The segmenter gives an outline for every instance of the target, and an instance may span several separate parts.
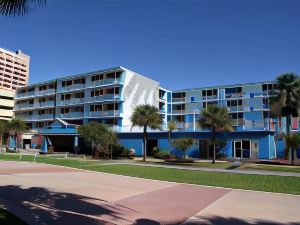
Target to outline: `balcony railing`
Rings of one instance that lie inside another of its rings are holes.
[[[85,88],[86,85],[84,84],[75,84],[71,85],[59,88],[59,92],[65,92],[75,90],[81,89]]]
[[[21,98],[34,97],[35,96],[35,92],[33,90],[32,92],[18,93],[16,95],[16,99]]]
[[[244,107],[242,106],[230,106],[232,107],[227,107],[228,111],[231,112],[244,111]]]
[[[40,96],[49,95],[55,94],[55,89],[48,89],[46,90],[36,91],[36,96]]]
[[[111,79],[107,79],[94,81],[91,83],[91,86],[99,86],[113,84],[120,84],[120,79],[116,79],[112,78]]]
[[[84,98],[74,98],[72,99],[66,100],[58,102],[58,105],[61,106],[76,104],[80,104],[84,103]]]
[[[25,121],[29,121],[33,120],[33,116],[32,115],[28,115],[24,114],[25,115],[16,115],[15,117],[18,119],[20,119]]]
[[[227,93],[226,95],[225,93],[225,98],[239,98],[243,97],[243,93]]]
[[[106,111],[99,111],[89,112],[85,113],[85,116],[88,117],[111,117],[120,116],[120,115],[119,111],[115,110],[108,110]]]
[[[49,120],[53,120],[54,118],[53,114],[42,114],[38,115],[35,115],[33,116],[33,120],[45,120],[45,119]]]
[[[84,113],[82,112],[71,112],[67,113],[61,114],[56,115],[57,118],[80,118],[84,116]]]
[[[49,101],[45,102],[35,103],[34,107],[38,108],[41,107],[53,107],[54,105],[54,101]]]
[[[172,110],[172,114],[181,114],[185,113],[185,110]]]
[[[14,108],[14,110],[21,110],[34,108],[32,107],[35,105],[31,104],[16,104]]]
[[[120,98],[120,96],[119,95],[109,94],[104,94],[106,95],[98,96],[90,97],[88,101],[89,102],[97,102],[106,101],[110,101],[119,100]]]
[[[185,102],[186,100],[186,98],[184,97],[182,98],[172,98],[172,102]]]
[[[212,95],[214,96],[203,96],[202,99],[205,100],[211,100],[218,99],[218,96],[216,95]]]

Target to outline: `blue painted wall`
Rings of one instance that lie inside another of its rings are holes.
[[[269,149],[270,145],[269,140],[269,136],[264,136],[266,137],[262,137],[259,141],[259,158],[264,159],[268,159],[269,157]]]
[[[143,155],[143,143],[142,139],[119,139],[119,143],[125,147],[128,148],[133,148],[135,151],[135,155],[139,156]]]

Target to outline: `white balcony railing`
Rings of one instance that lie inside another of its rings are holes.
[[[46,90],[36,91],[36,96],[40,96],[49,95],[55,94],[55,89],[48,89]]]
[[[118,84],[120,83],[120,79],[116,79],[110,78],[112,79],[107,79],[94,81],[90,84],[93,86],[100,86],[112,84]]]
[[[58,102],[59,107],[60,106],[63,106],[75,104],[80,104],[84,103],[84,98],[73,98],[71,99]]]
[[[55,116],[58,118],[75,118],[73,119],[77,118],[81,118],[85,115],[84,114],[83,112],[68,112],[70,113],[59,114]]]
[[[120,99],[119,95],[109,94],[104,94],[106,95],[98,96],[90,97],[88,101],[89,102],[95,102],[106,101],[110,101],[119,100]]]
[[[120,115],[119,111],[115,110],[108,110],[106,111],[99,111],[89,112],[85,113],[85,116],[88,117],[111,117],[120,116]]]

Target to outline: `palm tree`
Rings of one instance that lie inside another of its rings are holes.
[[[46,4],[46,0],[0,0],[0,13],[5,16],[22,16],[26,14],[32,9]]]
[[[152,129],[160,129],[163,121],[162,117],[159,112],[159,110],[157,107],[146,104],[144,105],[140,105],[135,108],[133,113],[131,117],[132,127],[132,128],[136,126],[144,128],[143,129],[143,161],[146,161],[146,154],[147,148],[146,150],[147,138],[147,129],[148,127]]]
[[[198,121],[199,125],[204,129],[210,129],[212,133],[211,137],[211,141],[213,144],[213,158],[212,163],[215,163],[216,153],[216,133],[218,132],[222,132],[229,131],[233,130],[232,125],[232,119],[229,114],[226,108],[221,108],[215,105],[209,105],[206,109],[202,110],[200,117]]]
[[[17,147],[17,135],[19,135],[28,130],[28,128],[26,124],[23,120],[17,119],[13,119],[8,122],[6,127],[9,134],[10,135],[14,137],[15,143],[15,151]]]
[[[0,120],[0,151],[2,151],[3,141],[3,134],[6,132],[7,128],[7,122],[3,120]]]
[[[275,116],[280,117],[286,117],[286,134],[289,135],[291,130],[291,116],[298,116],[298,111],[300,107],[300,77],[293,73],[287,73],[277,77],[277,85],[278,91],[273,94],[275,95],[270,98],[271,107],[271,111]],[[286,144],[287,152],[290,152],[290,148]]]
[[[291,150],[291,164],[294,165],[294,151],[298,149],[300,146],[300,134],[294,133],[292,133],[284,136],[286,144]]]
[[[168,130],[168,138],[170,144],[171,138],[172,131],[177,129],[177,126],[176,121],[172,120],[173,121],[169,121],[167,126]]]
[[[278,77],[277,78],[278,91],[273,94],[275,95],[270,98],[271,102],[271,109],[272,113],[278,116],[282,116],[286,117],[286,133],[289,134],[291,129],[291,116],[298,116],[298,111],[300,107],[300,78],[299,76],[294,74],[295,73],[288,73],[282,75]]]

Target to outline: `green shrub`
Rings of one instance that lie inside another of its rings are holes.
[[[156,147],[153,149],[153,154],[154,158],[162,159],[166,159],[170,158],[170,152],[166,150],[160,149]]]

